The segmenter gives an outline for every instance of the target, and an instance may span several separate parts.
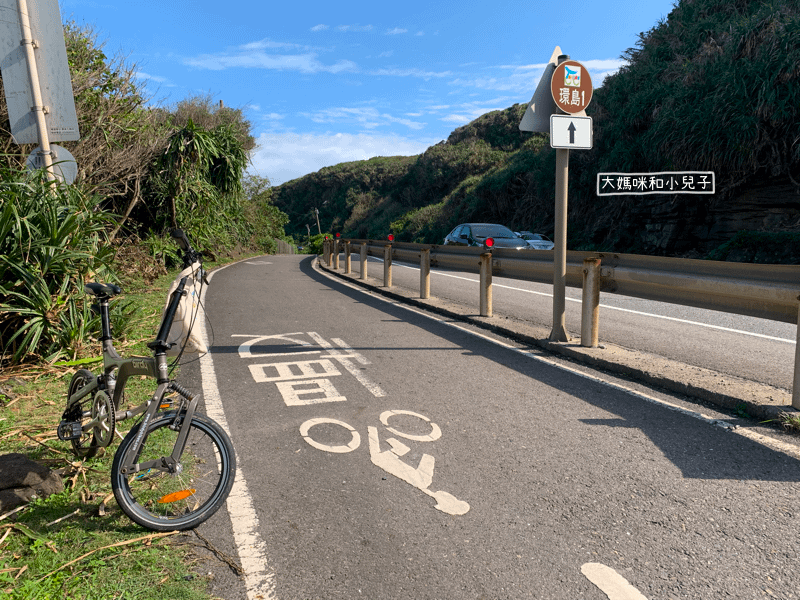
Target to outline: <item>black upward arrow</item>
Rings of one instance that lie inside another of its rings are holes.
[[[574,123],[571,120],[569,125],[568,130],[570,134],[570,139],[569,143],[573,144],[575,143],[574,138],[574,134],[576,130]]]

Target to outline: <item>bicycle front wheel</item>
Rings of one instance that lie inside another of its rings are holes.
[[[235,476],[235,453],[229,437],[217,423],[207,417],[196,414],[192,420],[179,468],[173,474],[156,468],[129,474],[119,473],[124,459],[140,431],[141,423],[131,429],[120,444],[114,458],[112,469],[112,488],[118,504],[133,521],[146,528],[157,531],[167,531],[191,529],[208,519],[220,508],[230,492]],[[168,456],[172,453],[179,431],[170,427],[175,421],[175,413],[168,413],[150,423],[143,440],[141,450],[133,462],[142,463]]]

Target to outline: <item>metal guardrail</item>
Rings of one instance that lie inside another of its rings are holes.
[[[577,288],[584,288],[585,260],[599,259],[598,288],[602,291],[633,297],[797,324],[800,307],[800,265],[766,265],[658,257],[626,254],[568,251],[566,285]],[[484,248],[443,245],[414,244],[373,240],[348,239],[347,249],[358,251],[364,246],[368,255],[419,264],[424,251],[429,251],[430,266],[480,274],[481,255],[488,253]],[[553,283],[553,251],[520,250],[495,248],[491,251],[492,275],[543,283]],[[796,353],[792,406],[800,410],[800,335]],[[326,252],[337,254],[346,248],[342,240],[334,240]],[[335,251],[333,244],[340,246]]]

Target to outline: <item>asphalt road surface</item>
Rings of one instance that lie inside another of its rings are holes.
[[[209,576],[212,594],[225,599],[517,599],[592,600],[754,598],[798,598],[800,453],[791,442],[776,449],[742,434],[749,430],[660,402],[660,394],[580,372],[544,354],[393,304],[314,271],[309,256],[270,256],[241,262],[216,272],[204,300],[214,336],[210,355],[183,368],[183,382],[197,389],[201,380],[208,414],[226,423],[240,462],[236,485],[226,508],[198,529],[216,553],[204,552],[192,533],[184,537],[203,557],[197,569]],[[245,567],[245,575],[238,575],[223,559]]]

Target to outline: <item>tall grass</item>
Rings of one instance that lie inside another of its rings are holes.
[[[42,171],[31,173],[3,168],[0,172],[0,363],[4,364],[35,360],[53,361],[65,356],[76,355],[87,333],[97,328],[83,289],[84,282],[91,277],[114,280],[109,265],[113,256],[113,248],[105,242],[105,228],[112,216],[100,208],[100,197],[83,192],[79,187],[49,183]]]

